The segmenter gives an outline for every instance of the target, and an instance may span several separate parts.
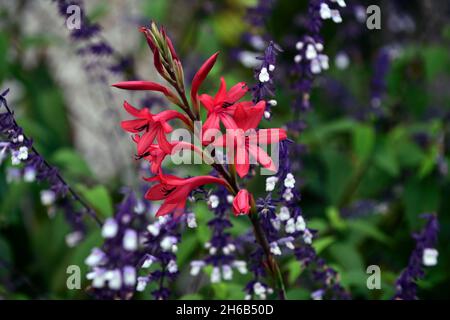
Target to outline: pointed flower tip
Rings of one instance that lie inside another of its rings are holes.
[[[219,56],[219,50],[206,60],[195,75],[192,81],[191,98],[191,99],[194,104],[194,106],[197,102],[197,93],[200,86],[205,79],[208,74],[213,67],[217,59],[218,54]]]

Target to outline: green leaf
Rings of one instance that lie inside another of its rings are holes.
[[[11,249],[8,242],[0,235],[0,259],[8,264],[8,265],[12,263],[12,254]],[[4,276],[7,272],[7,268],[3,267],[0,267],[0,277]]]
[[[227,288],[228,294],[227,299],[230,300],[243,300],[245,296],[245,291],[244,293],[242,284],[238,283],[236,283],[230,282],[232,283],[227,283]]]
[[[339,210],[335,207],[328,207],[326,210],[326,215],[328,218],[332,227],[338,230],[342,230],[346,229],[346,222],[340,216]]]
[[[112,200],[108,191],[104,186],[100,185],[96,186],[92,188],[88,188],[82,185],[78,185],[77,189],[81,192],[82,196],[104,217],[109,217],[113,215],[113,204]]]
[[[305,143],[318,142],[323,141],[327,139],[331,136],[333,137],[340,134],[352,131],[355,124],[354,120],[344,119],[340,119],[329,123],[323,124],[319,124],[312,130],[310,132],[306,131],[301,137],[301,141]]]
[[[384,149],[375,155],[375,160],[374,160],[377,167],[384,171],[391,176],[395,177],[399,175],[400,171],[399,165],[396,157],[394,153],[390,152],[392,150]]]
[[[439,151],[437,146],[435,144],[431,149],[429,153],[424,158],[420,166],[419,172],[418,173],[418,177],[422,179],[430,174],[436,166],[436,161],[438,154]]]
[[[191,293],[193,294],[187,294],[180,297],[179,300],[202,300],[204,299],[202,295],[195,293]]]
[[[363,220],[354,220],[352,221],[348,221],[347,224],[348,226],[352,231],[359,232],[364,235],[368,237],[372,238],[380,242],[388,244],[390,239],[389,238],[389,237],[382,232],[375,226]]]
[[[334,258],[343,267],[345,271],[352,270],[363,270],[364,263],[360,254],[357,249],[352,243],[346,242],[341,242],[339,243],[335,243],[330,246],[328,250]]]
[[[328,237],[324,237],[314,240],[312,245],[318,254],[319,254],[324,250],[330,245],[336,241],[335,237],[331,236],[326,236]]]
[[[373,128],[369,126],[363,125],[359,125],[354,128],[353,137],[353,148],[358,158],[361,162],[365,161],[371,154],[374,148],[376,136]]]
[[[327,146],[326,149],[322,151],[322,157],[325,161],[327,170],[326,173],[326,193],[330,200],[331,204],[337,204],[340,199],[342,191],[343,193],[346,186],[349,182],[353,173],[354,169],[352,165],[347,156]]]
[[[6,33],[0,33],[0,83],[3,82],[5,75],[6,77],[8,65],[7,60],[9,43],[8,37]]]
[[[170,3],[169,1],[163,0],[153,0],[151,1],[146,1],[144,2],[144,6],[142,11],[144,15],[156,21],[163,21],[165,18],[167,14]]]
[[[420,227],[421,219],[419,219],[419,215],[426,212],[437,212],[440,202],[440,188],[431,177],[424,180],[421,180],[414,178],[408,181],[405,187],[404,194],[404,198],[406,213],[406,217],[411,231],[417,230]]]
[[[286,292],[287,298],[291,300],[306,300],[311,299],[310,292],[307,290],[303,288],[292,288]]]
[[[242,19],[231,11],[221,11],[221,13],[215,15],[213,21],[213,26],[216,36],[220,38],[224,42],[230,44],[236,43],[240,35],[245,28],[245,25]]]
[[[424,59],[425,65],[426,74],[428,81],[432,80],[438,75],[449,71],[450,61],[447,48],[434,46],[435,47],[428,47],[422,48],[421,52]]]
[[[29,185],[23,182],[13,182],[8,185],[8,187],[2,195],[2,199],[0,205],[0,224],[15,224],[19,222],[21,218],[18,210],[23,200],[23,195],[27,193],[29,189]]]
[[[303,269],[301,265],[297,260],[294,259],[285,265],[285,267],[288,272],[288,280],[289,284],[293,285],[302,273]]]
[[[92,174],[90,169],[84,159],[75,151],[66,147],[55,152],[52,157],[52,163],[60,168],[62,168],[70,174],[74,175],[78,175],[89,176]]]
[[[199,248],[197,238],[194,233],[184,233],[182,239],[182,240],[179,244],[179,249],[180,249],[177,254],[177,261],[179,265],[185,265],[188,260],[194,251],[198,250]]]

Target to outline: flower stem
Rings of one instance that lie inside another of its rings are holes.
[[[76,201],[81,204],[84,208],[87,214],[100,226],[102,225],[102,221],[96,214],[96,213],[81,197],[65,180],[60,174],[59,172],[56,172],[56,178],[66,187],[68,191],[75,200]],[[8,89],[0,95],[0,102],[1,102],[0,106],[3,105],[8,113],[11,115],[11,118],[15,126],[19,126],[16,121],[14,117],[14,113],[9,107],[6,98],[3,97],[10,91]],[[51,171],[55,168],[49,164],[46,159],[40,155],[40,154],[32,144],[31,149],[36,155],[42,159],[42,163]],[[23,133],[22,134],[24,138],[24,141],[32,141],[25,135],[27,134]]]
[[[286,300],[286,293],[283,278],[280,269],[276,260],[270,250],[270,246],[266,237],[263,229],[259,220],[259,217],[257,213],[255,201],[252,196],[251,201],[251,211],[249,217],[251,222],[253,226],[253,230],[257,241],[262,248],[267,258],[267,265],[270,273],[279,290],[278,293],[280,300]]]
[[[249,215],[253,228],[256,240],[263,250],[267,258],[267,266],[272,277],[278,288],[280,300],[286,300],[286,294],[282,274],[277,262],[270,250],[270,246],[264,231],[260,223],[254,199],[251,196],[251,210]],[[229,173],[222,164],[217,163],[213,163],[212,166],[227,182],[229,191],[235,195],[239,192],[240,188],[237,182],[236,171],[235,165],[231,164],[229,166]],[[189,117],[193,122],[198,119],[191,111],[189,103],[187,100],[183,89],[176,85],[174,86],[186,107],[185,111]]]

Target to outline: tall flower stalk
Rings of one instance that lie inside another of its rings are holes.
[[[417,281],[425,276],[425,271],[423,267],[429,267],[437,265],[438,253],[436,247],[439,228],[439,225],[436,214],[425,214],[421,217],[426,220],[425,227],[420,231],[422,232],[412,235],[416,242],[415,247],[410,256],[407,267],[403,270],[396,282],[396,293],[393,299],[406,300],[417,300]]]
[[[215,147],[225,147],[228,161],[230,158],[229,136],[218,134],[213,143],[208,135],[211,130],[219,130],[221,124],[228,130],[235,130],[231,140],[237,142],[238,149],[234,151],[242,157],[226,168],[219,160],[210,163],[220,176],[199,176],[188,178],[182,178],[164,174],[160,165],[155,167],[152,173],[156,175],[146,180],[155,183],[147,192],[146,198],[150,200],[164,200],[163,204],[156,215],[160,216],[172,213],[177,217],[184,212],[186,199],[192,191],[206,184],[214,184],[224,186],[233,197],[233,210],[235,215],[248,215],[251,221],[254,233],[265,254],[265,264],[279,291],[280,298],[285,299],[285,291],[280,269],[271,251],[259,219],[255,201],[252,194],[240,187],[237,176],[242,177],[247,176],[250,166],[249,157],[252,156],[267,169],[274,170],[272,159],[260,148],[255,146],[250,140],[255,141],[270,136],[269,143],[275,143],[287,137],[283,129],[262,129],[256,131],[265,110],[264,100],[254,106],[251,102],[238,102],[248,90],[244,83],[240,83],[227,90],[225,81],[222,79],[219,91],[214,97],[206,94],[199,95],[198,90],[216,61],[218,53],[211,56],[202,66],[192,80],[189,103],[187,96],[183,68],[170,39],[163,28],[158,28],[153,22],[149,28],[141,28],[153,53],[155,69],[171,86],[175,91],[157,83],[146,81],[131,81],[114,84],[114,87],[131,90],[146,90],[162,92],[168,100],[176,105],[185,113],[186,117],[176,111],[167,110],[159,114],[152,114],[146,109],[139,110],[132,107],[126,102],[124,106],[135,119],[123,122],[122,127],[133,134],[138,152],[137,157],[161,164],[161,159],[181,149],[191,150],[204,156],[204,152],[197,147],[184,142],[172,142],[167,140],[166,134],[173,132],[169,120],[179,119],[193,133],[194,122],[200,120],[200,107],[203,106],[207,112],[207,118],[203,125],[203,135],[198,137],[203,145],[211,145]],[[249,135],[242,132],[254,132]],[[162,115],[166,112],[172,115]]]
[[[7,139],[0,142],[0,160],[3,161],[10,153],[12,166],[19,167],[21,164],[21,169],[17,169],[20,177],[29,182],[36,181],[49,183],[49,189],[41,191],[41,202],[45,205],[50,206],[54,204],[60,207],[65,213],[66,219],[73,229],[73,232],[66,237],[67,243],[72,246],[79,242],[84,236],[86,231],[84,225],[81,220],[83,213],[89,215],[101,226],[101,221],[94,211],[70,185],[66,182],[57,169],[44,159],[38,151],[34,148],[32,140],[25,134],[23,130],[15,120],[13,112],[8,105],[6,97],[10,89],[6,89],[0,96],[0,108],[3,107],[7,111],[0,114],[0,133],[3,139]],[[83,207],[82,212],[77,211],[76,207]]]

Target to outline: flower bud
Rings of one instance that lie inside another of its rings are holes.
[[[242,215],[246,215],[249,213],[250,209],[250,195],[248,191],[244,189],[243,189],[238,192],[238,193],[234,199],[233,204],[233,211],[235,215],[235,216]]]

